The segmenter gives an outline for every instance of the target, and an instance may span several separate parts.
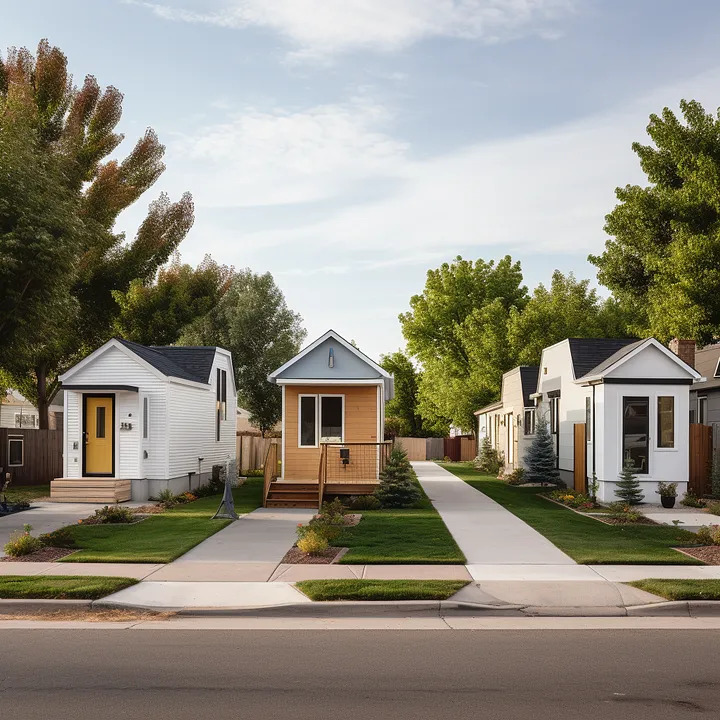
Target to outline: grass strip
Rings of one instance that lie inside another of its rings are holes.
[[[182,555],[201,542],[228,525],[232,521],[225,519],[210,520],[222,500],[222,495],[214,495],[178,506],[164,513],[151,516],[142,522],[130,525],[74,525],[69,527],[79,550],[65,557],[59,562],[91,562],[168,563]],[[240,514],[250,512],[262,504],[262,479],[249,479],[240,487],[233,490],[236,512]]]
[[[50,485],[22,486],[16,486],[11,484],[5,494],[9,503],[14,503],[22,501],[31,502],[40,498],[50,498]]]
[[[495,477],[481,474],[473,468],[471,463],[445,463],[441,465],[462,479],[474,488],[494,500],[535,529],[577,562],[583,564],[664,564],[697,565],[703,562],[673,550],[674,546],[692,545],[698,542],[695,534],[672,526],[630,525],[607,525],[569,510],[563,506],[550,502],[539,496],[544,488],[524,488],[511,486]]]
[[[295,586],[313,601],[351,600],[366,601],[411,600],[446,600],[468,584],[468,581],[437,580],[376,580],[342,579],[340,580],[310,580],[297,582]]]
[[[23,576],[9,575],[0,577],[0,599],[98,599],[133,585],[139,582],[133,578],[93,576]]]
[[[406,509],[389,509],[362,511],[362,520],[358,525],[346,528],[338,539],[333,541],[334,545],[350,549],[340,560],[340,564],[465,564],[466,559],[442,519],[418,484],[422,497],[415,507]]]
[[[627,583],[627,584],[645,591],[665,598],[669,600],[720,600],[720,579],[646,579]]]

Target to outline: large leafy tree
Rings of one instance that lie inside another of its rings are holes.
[[[394,385],[395,391],[394,398],[386,403],[386,428],[391,428],[394,435],[413,437],[444,436],[448,429],[448,422],[440,419],[423,418],[419,410],[419,380],[421,375],[412,362],[403,352],[399,351],[382,356],[380,364],[383,368],[394,376]]]
[[[263,435],[281,419],[281,393],[279,387],[268,382],[267,375],[296,355],[307,333],[302,326],[302,318],[288,307],[283,294],[270,273],[255,274],[246,268],[235,276],[229,288],[215,308],[188,328],[181,338],[183,343],[220,346],[232,351],[236,384],[238,391],[238,403],[250,412],[250,422],[261,430]]]
[[[188,324],[208,313],[217,303],[230,286],[233,276],[233,269],[219,265],[208,255],[197,268],[181,263],[178,255],[169,266],[161,268],[155,281],[151,283],[144,283],[138,279],[132,281],[126,292],[116,291],[114,297],[120,309],[115,321],[116,333],[127,339],[143,344],[173,344]]]
[[[720,177],[720,113],[709,115],[697,101],[681,101],[682,120],[666,107],[660,116],[652,114],[647,129],[652,145],[634,143],[632,147],[648,180],[647,186],[629,185],[615,190],[619,203],[607,217],[605,229],[610,236],[602,254],[588,258],[598,267],[598,278],[618,298],[634,308],[635,332],[654,335],[663,340],[678,336],[707,342],[720,336]]]
[[[474,410],[495,398],[499,388],[499,374],[511,367],[509,359],[501,360],[499,365],[487,362],[482,353],[490,346],[501,355],[507,326],[507,317],[512,307],[523,308],[527,300],[527,290],[523,285],[520,265],[507,256],[497,262],[480,260],[474,262],[458,257],[454,262],[429,271],[423,293],[410,298],[410,311],[399,316],[409,352],[421,362],[423,370],[419,385],[420,411],[424,417],[445,417],[465,430],[474,431]]]
[[[57,377],[87,351],[109,337],[120,308],[112,293],[126,292],[134,280],[150,283],[189,231],[193,221],[193,203],[188,193],[174,204],[164,194],[153,202],[133,241],[113,229],[118,215],[143,195],[162,173],[164,148],[149,128],[123,161],[108,159],[124,138],[116,130],[122,114],[122,94],[111,86],[102,91],[95,77],[87,76],[78,90],[67,71],[67,59],[59,49],[42,40],[34,58],[28,50],[11,48],[0,70],[0,137],[6,137],[9,154],[0,156],[0,174],[4,183],[0,212],[1,272],[9,287],[0,292],[3,313],[0,326],[11,331],[12,342],[3,350],[0,362],[22,393],[39,407],[40,427],[47,427],[47,405],[59,386]],[[24,172],[21,167],[26,160],[40,172]]]
[[[538,285],[524,309],[511,308],[508,324],[507,343],[516,364],[535,365],[540,361],[542,349],[569,337],[627,337],[632,314],[624,310],[614,298],[600,299],[595,289],[590,289],[588,280],[576,280],[572,273],[565,275],[557,269],[553,274],[550,287],[546,288],[543,284]]]

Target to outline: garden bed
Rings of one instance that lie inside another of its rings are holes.
[[[0,558],[0,562],[55,562],[77,551],[77,548],[44,547],[37,551],[26,555],[14,557],[6,556]]]
[[[317,554],[311,555],[300,550],[297,546],[293,546],[286,554],[281,561],[281,564],[328,564],[337,563],[339,559],[349,550],[346,548],[331,546]]]
[[[133,513],[135,519],[130,522],[119,522],[113,523],[109,522],[105,522],[100,518],[93,515],[78,521],[78,524],[83,525],[102,525],[127,526],[136,525],[149,517],[149,514],[143,514]]]
[[[676,547],[675,550],[688,556],[699,560],[708,565],[720,565],[720,546],[698,546],[694,547]]]

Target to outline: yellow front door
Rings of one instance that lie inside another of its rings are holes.
[[[85,426],[85,463],[84,474],[93,475],[113,475],[113,397],[84,396],[85,404],[84,410]]]

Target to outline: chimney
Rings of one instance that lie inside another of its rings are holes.
[[[695,340],[673,338],[669,344],[669,349],[673,352],[691,367],[695,368],[695,360],[696,344]]]

